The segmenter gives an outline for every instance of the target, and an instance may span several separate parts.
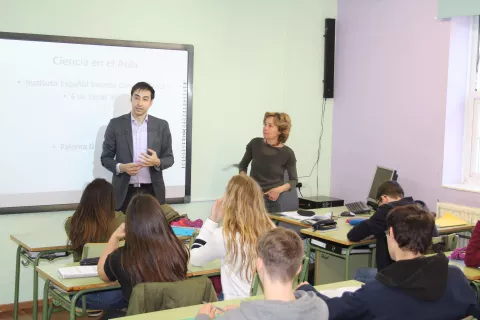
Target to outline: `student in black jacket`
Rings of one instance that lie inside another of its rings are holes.
[[[379,205],[375,213],[367,220],[361,222],[361,223],[350,230],[347,236],[350,241],[357,242],[371,236],[376,237],[376,257],[377,269],[381,270],[394,262],[390,257],[388,252],[385,231],[387,230],[386,223],[387,214],[395,207],[400,206],[415,204],[415,202],[412,197],[404,197],[404,192],[401,186],[395,181],[386,181],[379,186],[377,193],[377,200]],[[436,236],[436,227],[430,236]]]
[[[317,293],[327,303],[329,310],[329,319],[381,319],[402,320],[406,319],[439,320],[461,319],[471,315],[478,318],[479,314],[475,294],[461,270],[455,266],[449,266],[448,260],[443,253],[427,257],[423,255],[431,245],[434,222],[433,216],[416,205],[408,205],[394,208],[387,216],[387,241],[390,254],[395,263],[379,271],[375,280],[368,282],[361,288],[355,292],[348,292],[337,298],[329,298]],[[314,291],[313,287],[308,284],[303,284],[297,290]]]

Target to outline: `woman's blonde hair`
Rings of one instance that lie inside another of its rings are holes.
[[[279,134],[278,141],[280,143],[285,143],[288,139],[291,128],[291,119],[289,115],[285,113],[273,112],[266,112],[264,116],[264,124],[266,120],[266,119],[270,117],[274,117],[273,118],[274,125],[278,127]]]
[[[223,216],[223,232],[226,242],[226,255],[225,262],[231,265],[235,265],[239,258],[241,262],[237,270],[232,270],[233,272],[238,273],[248,281],[252,281],[255,270],[257,254],[256,250],[257,240],[261,235],[275,227],[269,217],[265,207],[263,192],[257,182],[248,176],[244,175],[235,175],[228,183],[222,204]]]

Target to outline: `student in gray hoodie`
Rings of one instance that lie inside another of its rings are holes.
[[[257,272],[264,289],[265,300],[255,300],[242,302],[239,307],[228,307],[226,312],[220,318],[225,319],[242,319],[249,320],[260,319],[264,320],[271,319],[281,320],[286,319],[292,320],[297,319],[308,320],[313,319],[317,320],[328,319],[328,308],[324,301],[316,296],[313,292],[298,291],[293,294],[292,287],[294,278],[301,270],[304,253],[303,242],[295,232],[284,228],[276,228],[267,232],[259,238],[257,245]],[[209,320],[216,318],[217,310],[212,304],[208,304],[201,308],[195,320]]]

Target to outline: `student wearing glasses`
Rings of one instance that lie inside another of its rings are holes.
[[[333,320],[338,319],[346,320],[351,319],[386,319],[397,320],[411,319],[434,320],[462,319],[468,316],[479,317],[478,306],[476,297],[462,271],[457,266],[449,266],[449,259],[442,253],[426,257],[424,255],[432,243],[432,233],[435,225],[433,215],[416,205],[396,206],[388,215],[386,219],[387,232],[386,239],[390,257],[397,262],[380,270],[374,279],[355,292],[347,292],[337,298],[329,298],[317,292],[318,296],[327,303],[329,312],[329,319]],[[302,284],[297,290],[316,292],[314,288],[308,284]]]
[[[394,262],[390,256],[388,250],[385,232],[387,228],[386,222],[388,213],[393,209],[399,206],[410,205],[414,204],[418,206],[422,209],[426,209],[425,204],[420,201],[416,201],[411,197],[405,197],[403,189],[397,181],[386,181],[379,186],[377,193],[378,208],[374,214],[369,219],[362,222],[350,230],[347,236],[350,241],[357,242],[369,237],[376,237],[376,257],[377,269],[373,268],[358,268],[354,279],[364,282],[374,278],[376,273],[388,266]],[[435,228],[431,235],[437,237],[438,233]]]

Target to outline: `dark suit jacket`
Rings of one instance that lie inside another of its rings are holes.
[[[121,207],[126,196],[130,179],[130,175],[124,173],[116,174],[116,167],[117,163],[121,163],[125,164],[133,162],[133,140],[131,122],[131,113],[110,120],[105,133],[101,157],[101,163],[106,169],[113,173],[112,183],[115,190],[116,204],[117,211]],[[160,204],[165,203],[165,186],[162,171],[172,166],[174,161],[171,135],[167,121],[149,115],[147,125],[147,145],[149,149],[155,150],[161,162],[160,168],[149,167],[149,170],[155,195]]]

